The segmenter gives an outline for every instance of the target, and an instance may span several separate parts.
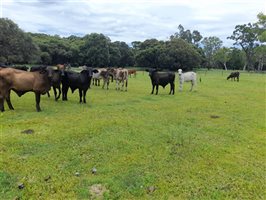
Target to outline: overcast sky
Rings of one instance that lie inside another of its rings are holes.
[[[203,37],[216,36],[223,40],[225,46],[230,46],[233,42],[226,39],[234,30],[234,26],[257,21],[256,15],[260,12],[266,13],[266,0],[0,0],[0,16],[13,20],[20,28],[27,32],[40,33],[44,33],[52,35],[57,34],[61,36],[66,36],[73,35],[82,36],[92,33],[102,33],[107,36],[113,41],[123,41],[127,43],[134,41],[143,41],[147,39],[155,38],[159,40],[166,40],[177,31],[178,24],[182,24],[185,29],[198,30]]]

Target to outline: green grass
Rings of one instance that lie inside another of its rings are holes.
[[[200,71],[201,81],[194,92],[189,92],[190,84],[186,84],[182,93],[178,93],[178,82],[176,77],[176,95],[168,95],[169,87],[159,89],[159,95],[150,95],[151,85],[147,72],[139,72],[136,78],[130,78],[128,92],[116,91],[114,82],[110,86],[109,92],[93,85],[87,94],[87,104],[79,104],[78,91],[73,94],[69,93],[69,102],[56,101],[43,95],[41,101],[42,112],[36,113],[34,94],[28,93],[19,99],[13,92],[11,99],[15,110],[11,112],[5,104],[6,112],[0,114],[0,149],[1,153],[0,172],[0,199],[13,199],[18,196],[22,199],[90,199],[89,187],[94,184],[102,184],[109,190],[104,194],[104,199],[266,199],[266,165],[265,116],[266,102],[265,93],[266,79],[265,75],[241,73],[240,82],[226,81],[226,74],[219,71]],[[34,134],[21,134],[21,130],[34,129]],[[146,192],[151,185],[156,188],[154,192]],[[24,189],[18,189],[18,183],[24,183]],[[90,173],[93,167],[97,168],[97,174]],[[75,176],[76,172],[80,172],[80,176]]]

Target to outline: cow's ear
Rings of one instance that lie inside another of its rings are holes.
[[[100,72],[96,69],[91,70],[94,72],[92,73],[96,73]]]

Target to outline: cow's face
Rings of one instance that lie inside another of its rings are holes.
[[[65,65],[59,65],[61,64],[57,65],[57,68],[60,72],[61,76],[65,76],[65,69],[66,69]]]
[[[178,74],[181,75],[182,73],[182,69],[178,69]]]
[[[52,78],[54,73],[54,69],[52,68],[46,68],[47,74],[48,74],[48,78]]]
[[[158,69],[146,69],[145,71],[149,72],[149,76],[152,77],[153,73],[158,71],[156,70]]]

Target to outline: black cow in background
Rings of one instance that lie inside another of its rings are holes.
[[[175,78],[175,73],[173,72],[160,72],[156,69],[148,69],[145,71],[149,72],[149,75],[151,80],[152,86],[152,90],[151,95],[152,93],[153,95],[155,86],[156,86],[156,96],[158,93],[158,89],[160,84],[164,89],[169,82],[170,84],[170,93],[168,94],[173,94],[174,96],[175,90],[175,82],[174,84]]]
[[[85,67],[80,73],[71,71],[67,71],[66,70],[65,75],[62,80],[62,100],[64,101],[68,100],[67,97],[67,93],[70,86],[72,93],[77,89],[79,89],[80,103],[82,103],[82,96],[83,98],[83,103],[86,103],[86,93],[90,86],[93,73],[93,72],[96,73],[99,71],[96,69],[94,69],[90,67]]]
[[[231,78],[231,80],[234,80],[234,82],[236,77],[238,82],[239,80],[240,73],[238,72],[231,72],[231,73],[227,78],[227,80]]]

